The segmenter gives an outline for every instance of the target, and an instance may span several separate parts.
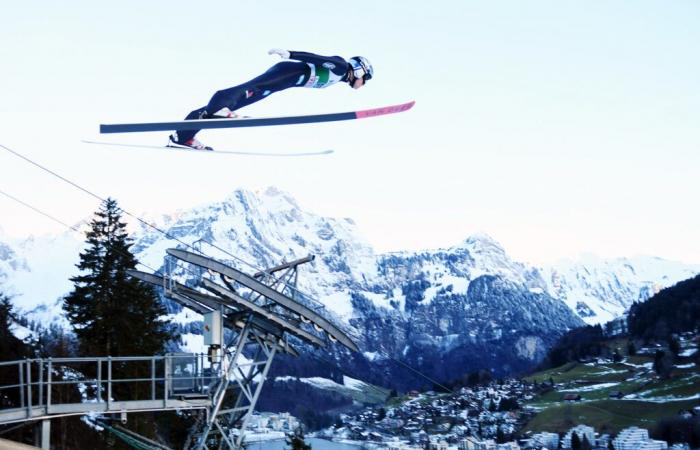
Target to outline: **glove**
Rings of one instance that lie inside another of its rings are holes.
[[[290,53],[288,50],[280,49],[272,49],[268,51],[269,56],[274,54],[278,55],[283,59],[289,59],[290,57]]]

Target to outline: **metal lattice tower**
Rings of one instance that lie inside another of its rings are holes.
[[[160,276],[138,271],[130,271],[130,275],[141,280],[165,288],[165,297],[203,315],[220,314],[222,333],[224,327],[232,332],[234,338],[222,344],[220,349],[214,345],[210,347],[210,362],[213,382],[207,388],[206,394],[210,401],[191,431],[184,448],[189,449],[239,449],[243,443],[245,426],[255,407],[271,364],[276,354],[280,352],[298,357],[297,351],[289,341],[310,345],[318,348],[326,346],[328,342],[338,342],[355,352],[359,349],[346,333],[328,319],[319,306],[315,306],[309,301],[302,302],[297,290],[298,267],[313,260],[313,256],[282,264],[251,276],[217,260],[180,249],[168,249],[167,254],[177,262],[196,266],[201,274],[194,282],[195,288],[176,282],[171,274]]]

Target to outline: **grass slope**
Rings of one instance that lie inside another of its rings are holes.
[[[560,367],[539,372],[525,379],[531,382],[555,382],[555,389],[534,398],[527,404],[538,412],[526,426],[525,431],[540,431],[563,432],[579,424],[594,426],[597,431],[604,433],[616,433],[623,428],[634,425],[651,429],[659,419],[675,416],[680,410],[686,410],[700,405],[700,369],[689,359],[680,358],[670,378],[662,381],[652,370],[653,358],[648,356],[634,356],[617,363],[570,363]],[[581,401],[572,403],[563,401],[565,394],[577,394],[582,397]],[[611,393],[622,391],[626,396],[621,399],[610,398]]]

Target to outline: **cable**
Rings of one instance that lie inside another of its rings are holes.
[[[382,355],[397,363],[405,367],[414,372],[420,376],[431,382],[435,385],[439,386],[444,389],[448,392],[454,394],[454,391],[431,378],[404,362],[385,354]]]
[[[15,197],[0,189],[0,194],[1,194],[14,201],[54,221],[78,233],[82,232],[75,226],[68,225],[64,222],[37,208]],[[158,274],[158,271],[144,263],[136,261],[137,263],[147,268],[157,274]],[[117,252],[122,254],[122,256],[126,256],[125,252]]]
[[[11,195],[1,190],[0,189],[0,194],[1,194],[22,205],[50,219],[76,232],[80,233],[80,230],[76,226],[72,226],[67,224],[44,212],[34,207]],[[83,221],[79,222],[82,223]]]
[[[64,177],[15,151],[1,144],[1,148],[42,170],[54,176],[102,202],[107,200]],[[269,277],[288,287],[306,298],[311,299],[319,304],[324,311],[328,311],[322,303],[303,293],[295,287],[290,285],[283,280],[279,279],[250,263],[234,255],[222,248],[210,242],[202,240],[204,242],[227,255],[256,270],[264,273]],[[118,208],[125,214],[135,219],[162,234],[168,239],[173,240],[202,255],[209,257],[205,253],[182,241],[156,226],[149,223],[138,216],[131,213],[122,208]],[[449,392],[453,391],[403,362],[388,355],[383,355],[405,367]],[[3,194],[16,201],[72,229],[74,228],[31,206],[3,192]],[[138,262],[142,265],[157,273],[159,272],[145,264]],[[351,334],[343,327],[340,328],[348,334]]]
[[[350,378],[361,380],[362,378],[351,374],[335,363],[324,358],[318,355],[313,352],[307,354],[312,358],[325,364],[339,371]],[[367,382],[362,382],[366,385],[380,394],[383,398],[388,398],[387,393],[383,391],[381,387],[375,386],[374,384]],[[383,388],[389,391],[390,389]]]
[[[107,200],[87,189],[32,160],[17,152],[1,144],[0,145],[1,148],[40,169],[52,175],[102,202]],[[154,225],[149,223],[138,216],[120,208],[123,213],[135,219],[145,225],[159,232],[169,239],[173,240],[194,251],[204,256],[209,256],[200,250],[195,249],[192,245],[180,240]],[[252,264],[234,255],[220,247],[208,242],[209,245],[240,262],[256,270],[264,273],[277,281],[277,278]],[[296,288],[283,282],[284,285],[300,293]],[[325,311],[325,307],[317,300],[316,301]]]
[[[76,226],[71,226],[60,220],[25,202],[7,193],[0,189],[0,194],[4,195],[14,201],[50,219],[76,232],[80,233],[80,230]],[[454,392],[411,366],[389,355],[382,353],[383,356],[407,368],[421,377],[444,389],[449,392]],[[159,271],[151,267],[144,263],[138,262],[137,263],[160,275]],[[338,365],[332,365],[346,375],[353,377],[356,377],[344,371]],[[195,275],[199,275],[199,273],[185,267],[184,269],[190,273]],[[356,339],[358,338],[352,333],[346,332]],[[322,358],[312,353],[311,355],[317,358],[322,359]],[[334,364],[326,360],[323,361],[327,364]]]

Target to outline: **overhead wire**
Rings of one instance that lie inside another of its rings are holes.
[[[83,233],[77,226],[70,225],[40,209],[0,189],[0,194],[37,213],[43,216],[64,226],[69,229],[78,233]],[[153,268],[147,264],[137,260],[137,265],[140,265],[150,270],[159,276],[163,276],[158,269]],[[116,251],[124,256],[126,256],[126,253],[121,251]],[[84,224],[84,221],[79,222]]]
[[[39,209],[0,189],[0,193],[10,199],[74,231],[80,233],[80,231],[76,226],[72,226]],[[419,376],[431,382],[435,385],[439,386],[449,392],[453,391],[409,365],[389,355],[382,353],[383,356],[393,361],[410,370]],[[361,378],[351,374],[338,365],[312,352],[310,356],[327,364],[335,368],[351,378]],[[162,276],[157,269],[155,269],[144,263],[137,261],[137,264],[144,266],[155,273]],[[199,275],[199,273],[185,267],[183,269],[195,275]],[[370,382],[365,384],[374,387]],[[358,336],[353,336],[356,340]]]
[[[265,274],[281,284],[293,290],[306,298],[315,301],[324,311],[328,311],[323,304],[319,301],[310,297],[285,281],[274,276],[265,270],[258,267],[231,253],[211,242],[200,239],[199,241],[207,244],[247,266]],[[34,166],[52,175],[85,193],[103,202],[107,202],[104,198],[53,171],[42,165],[11,149],[4,145],[0,144],[1,148]],[[201,250],[173,236],[167,232],[122,208],[119,208],[123,213],[158,232],[167,238],[173,240],[198,253],[204,256],[209,256]],[[394,361],[449,392],[453,391],[404,362],[385,354],[384,356]],[[74,227],[68,225],[57,219],[6,193],[1,192],[6,196],[57,222],[78,232]],[[156,273],[160,272],[143,263],[139,262],[140,264]],[[195,274],[191,269],[185,268],[186,271]],[[342,327],[347,334],[351,334],[350,331]],[[199,271],[195,273],[199,275]]]
[[[87,194],[103,202],[107,200],[59,174],[12,149],[4,145],[0,144],[0,148],[10,153],[36,167],[44,171]],[[181,244],[187,248],[206,256],[206,254],[192,245],[181,240],[165,231],[122,208],[119,208],[123,213],[158,232],[162,234],[167,238],[175,241]],[[210,245],[214,248],[257,271],[265,273],[268,276],[276,280],[278,279],[264,269],[256,266],[212,243],[207,241],[202,241]],[[313,299],[321,308],[325,309],[325,307],[320,301]],[[298,291],[296,287],[283,283],[289,288]],[[307,295],[299,292],[300,294]]]
[[[75,226],[69,225],[62,221],[38,209],[31,205],[0,189],[0,194],[1,194],[14,201],[50,219],[80,234],[80,230]]]

